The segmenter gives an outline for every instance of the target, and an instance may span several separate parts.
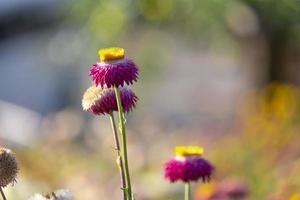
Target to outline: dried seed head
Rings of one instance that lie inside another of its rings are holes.
[[[13,184],[16,180],[17,175],[18,171],[19,170],[17,161],[15,155],[11,150],[3,148],[0,148],[0,187],[4,187],[11,183]]]

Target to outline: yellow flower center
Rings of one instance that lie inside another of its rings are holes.
[[[176,156],[201,156],[203,154],[204,150],[202,147],[196,146],[178,146],[175,148],[175,152]]]
[[[125,57],[125,50],[122,48],[116,47],[112,47],[110,48],[100,49],[98,52],[100,59],[100,61],[105,62],[117,60],[122,59]]]

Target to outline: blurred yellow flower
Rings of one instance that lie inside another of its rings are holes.
[[[211,182],[209,183],[200,185],[197,189],[196,192],[196,196],[200,198],[200,199],[203,198],[209,198],[213,196],[214,196],[215,193],[217,188],[215,182]]]
[[[289,198],[289,200],[300,200],[300,193],[294,193],[296,194],[292,194]]]
[[[297,132],[297,126],[296,126],[298,119],[300,104],[300,94],[298,90],[295,86],[287,84],[277,83],[276,82],[271,84],[262,90],[247,96],[246,103],[244,109],[244,115],[245,131],[255,142],[256,147],[271,148],[279,152],[281,151],[280,149],[287,145],[296,134]],[[258,136],[261,140],[256,140]]]
[[[106,61],[110,61],[122,59],[125,57],[125,50],[123,48],[115,47],[111,47],[113,48],[108,48],[100,49],[98,52],[99,56],[101,61],[106,62]]]
[[[175,148],[175,152],[176,156],[201,156],[203,154],[204,150],[202,147],[196,146],[178,146]]]

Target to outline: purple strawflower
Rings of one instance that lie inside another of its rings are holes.
[[[170,160],[165,164],[165,178],[171,181],[172,182],[181,181],[185,182],[196,181],[201,178],[203,182],[206,182],[210,180],[210,177],[214,169],[212,165],[206,160],[200,157],[196,156],[192,156],[188,157],[177,157]]]
[[[114,89],[112,88],[102,88],[94,85],[89,88],[86,91],[83,96],[82,103],[83,109],[94,114],[99,115],[109,114],[114,111],[118,111],[116,98]],[[121,100],[124,113],[125,112],[130,112],[136,105],[136,103],[138,99],[134,92],[129,89],[130,88],[124,87],[119,87]]]
[[[186,147],[182,146],[176,148],[176,157],[169,160],[165,165],[165,178],[172,182],[181,181],[185,182],[196,181],[201,178],[203,182],[209,181],[211,175],[215,168],[210,164],[210,162],[205,159],[201,157],[203,150],[202,148],[194,146],[188,146]]]
[[[201,178],[203,182],[208,182],[210,179],[210,177],[214,169],[212,165],[205,159],[197,156],[186,157],[186,165],[185,176],[183,180],[186,182],[191,181],[196,181],[200,178]]]
[[[125,53],[124,49],[120,48],[110,48],[104,49],[99,51],[100,58],[100,62],[93,65],[91,69],[89,74],[92,78],[97,87],[99,85],[102,87],[107,86],[105,87],[122,86],[125,84],[129,85],[138,80],[138,69],[135,63],[130,59],[125,57]]]

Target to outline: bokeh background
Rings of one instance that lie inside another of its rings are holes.
[[[140,70],[140,80],[133,87],[139,98],[138,107],[127,116],[130,165],[134,190],[138,200],[176,200],[184,198],[182,183],[170,184],[163,177],[163,164],[173,156],[175,145],[199,145],[205,148],[205,157],[215,164],[216,170],[211,185],[193,184],[195,200],[212,199],[216,185],[238,183],[247,187],[248,195],[243,199],[256,200],[273,200],[300,199],[300,158],[299,111],[300,95],[298,87],[300,83],[300,0],[146,0],[86,0],[82,1],[68,0],[0,0],[0,145],[9,148],[16,152],[20,167],[18,183],[5,189],[8,199],[23,200],[37,192],[45,193],[61,188],[70,188],[76,200],[117,199],[121,197],[119,177],[108,116],[96,117],[82,111],[81,98],[86,88],[92,84],[88,71],[98,59],[97,50],[104,47],[117,46],[125,48],[127,55],[135,60]]]

